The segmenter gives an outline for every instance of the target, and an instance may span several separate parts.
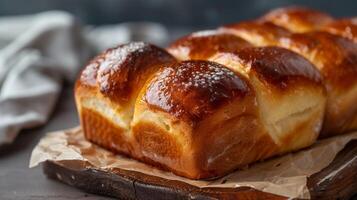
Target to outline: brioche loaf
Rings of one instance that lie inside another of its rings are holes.
[[[250,21],[225,26],[215,30],[197,32],[184,37],[172,43],[166,50],[147,43],[135,42],[117,46],[96,56],[83,70],[75,85],[75,96],[81,124],[86,138],[94,143],[111,150],[170,171],[178,175],[194,179],[210,178],[222,176],[236,169],[273,156],[307,147],[316,141],[322,128],[325,137],[356,128],[357,96],[356,68],[357,58],[355,45],[352,38],[328,31],[336,20],[327,15],[301,8],[291,8],[273,12],[256,21]],[[282,19],[294,21],[286,28]],[[300,17],[304,12],[309,13],[307,21]],[[319,24],[314,21],[317,17],[323,19],[324,23]],[[287,17],[279,16],[288,11]],[[295,23],[298,30],[293,30]]]
[[[191,178],[206,178],[220,176],[241,166],[285,152],[308,146],[314,142],[319,132],[324,111],[325,95],[320,74],[309,62],[297,54],[281,48],[258,48],[246,49],[239,54],[245,62],[239,64],[223,66],[217,62],[199,60],[177,61],[162,49],[143,43],[130,43],[107,51],[94,59],[83,71],[76,85],[76,100],[82,125],[86,138],[100,145],[115,151],[172,171],[179,175]],[[217,48],[217,52],[205,55],[218,55],[231,52]],[[292,60],[285,62],[281,62],[275,56],[286,57]],[[270,108],[279,109],[274,114],[268,112]],[[262,60],[262,65],[255,63],[248,63],[255,60]],[[242,72],[251,67],[251,73]],[[235,54],[228,56],[234,59]]]

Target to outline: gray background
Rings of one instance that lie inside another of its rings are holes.
[[[250,0],[246,1],[232,0],[31,0],[0,0],[0,15],[28,14],[53,9],[65,10],[74,14],[80,18],[83,22],[93,24],[100,24],[117,23],[127,21],[153,21],[161,23],[167,26],[181,26],[197,28],[207,28],[216,26],[225,23],[233,22],[245,19],[250,19],[256,17],[269,10],[280,6],[293,5],[304,5],[322,10],[337,16],[347,16],[356,15],[357,9],[357,0],[299,0]]]
[[[0,16],[8,15],[29,14],[49,10],[65,10],[77,16],[79,20],[86,24],[92,24],[96,25],[117,23],[129,21],[152,21],[162,23],[171,30],[178,28],[186,30],[181,33],[199,29],[212,28],[221,24],[239,21],[256,17],[273,8],[288,5],[305,5],[325,11],[335,16],[350,16],[357,15],[357,0],[338,1],[316,0],[291,1],[283,0],[254,0],[246,1],[224,0],[215,1],[191,0],[171,0],[167,1],[161,0],[140,0],[136,1],[128,0],[38,0],[34,1],[22,0],[0,0]],[[72,83],[65,83],[62,94],[48,124],[38,128],[23,131],[12,145],[0,147],[0,199],[99,199],[100,197],[82,192],[76,189],[48,179],[43,175],[40,167],[28,169],[28,162],[31,151],[42,136],[47,132],[72,127],[78,124],[73,98]]]

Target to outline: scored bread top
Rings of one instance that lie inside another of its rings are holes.
[[[261,18],[264,20],[270,21],[277,25],[285,28],[293,32],[305,32],[313,30],[318,28],[334,20],[333,18],[327,14],[316,10],[304,7],[298,6],[293,6],[291,7],[279,8],[271,11]]]
[[[232,34],[226,33],[220,31],[214,30],[209,30],[205,31],[201,31],[193,33],[178,40],[173,43],[169,46],[168,51],[172,54],[177,58],[181,60],[186,60],[190,59],[199,60],[206,59],[216,53],[221,51],[230,52],[236,51],[243,48],[252,46],[251,44],[244,40]]]
[[[237,59],[241,67],[249,69],[243,71],[248,71],[255,73],[258,78],[262,81],[268,83],[274,87],[281,89],[287,89],[294,84],[289,83],[293,81],[303,83],[307,81],[321,85],[322,83],[322,78],[320,74],[316,68],[307,60],[301,56],[293,52],[283,48],[277,47],[257,47],[253,48],[246,48],[236,52],[237,53],[222,53],[217,55],[216,58],[222,56],[221,60],[224,59],[228,60],[233,59]]]
[[[244,77],[235,73],[224,66],[217,63],[206,61],[183,61],[162,69],[153,77],[146,89],[143,99],[151,108],[160,110],[171,114],[177,118],[192,122],[198,122],[214,111],[222,106],[239,98],[243,98],[248,95],[252,95],[252,91],[248,82]]]
[[[112,100],[121,102],[130,99],[131,95],[138,93],[144,83],[152,73],[157,71],[162,66],[160,65],[171,63],[176,61],[174,57],[165,51],[165,50],[150,44],[142,42],[133,42],[128,44],[120,45],[117,47],[109,49],[96,57],[85,67],[77,84],[78,85],[97,87],[102,94]]]

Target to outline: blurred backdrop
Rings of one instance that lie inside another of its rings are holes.
[[[221,24],[239,21],[256,17],[269,10],[280,6],[295,5],[305,5],[325,11],[335,16],[348,16],[357,15],[357,1],[355,0],[260,0],[239,1],[237,0],[31,0],[0,0],[0,16],[7,15],[29,14],[49,10],[65,10],[77,16],[83,23],[99,25],[102,24],[111,24],[130,21],[152,21],[161,23],[167,27],[185,27],[189,29],[194,29],[211,28]]]

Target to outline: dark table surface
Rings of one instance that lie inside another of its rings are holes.
[[[53,180],[47,178],[42,172],[42,168],[39,166],[31,169],[28,167],[29,163],[29,159],[32,151],[35,146],[44,135],[49,132],[73,127],[78,125],[78,120],[73,98],[72,85],[66,85],[63,90],[61,97],[58,101],[51,118],[47,124],[41,127],[33,129],[22,131],[13,145],[0,147],[0,200],[11,199],[25,199],[29,200],[36,199],[53,199],[57,200],[68,199],[86,200],[97,199],[108,199],[110,198],[101,197],[91,194],[86,193],[77,189]]]

